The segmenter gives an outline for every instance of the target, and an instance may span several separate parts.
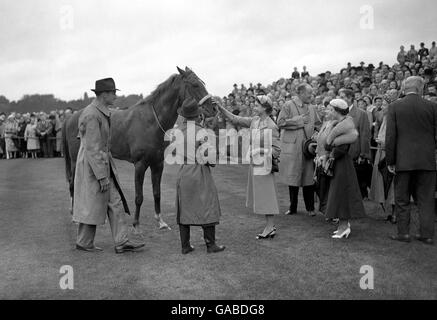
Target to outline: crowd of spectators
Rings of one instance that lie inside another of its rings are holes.
[[[11,112],[10,114],[0,113],[0,159],[32,158],[35,159],[41,157],[46,158],[63,156],[62,147],[62,127],[65,119],[68,115],[73,113],[72,109],[68,108],[65,110],[53,111],[48,114],[44,112],[34,113],[25,113]]]
[[[437,102],[436,78],[437,70],[437,49],[435,41],[430,49],[426,48],[424,43],[420,44],[418,52],[413,44],[407,53],[402,45],[397,56],[397,63],[390,66],[381,61],[377,67],[371,63],[367,65],[362,61],[357,67],[349,63],[337,73],[329,71],[316,75],[311,75],[305,65],[301,73],[295,66],[290,78],[282,78],[267,85],[251,83],[247,86],[234,84],[232,92],[223,98],[224,104],[230,112],[242,116],[252,116],[256,94],[267,94],[272,100],[274,105],[273,118],[275,119],[281,108],[291,97],[296,95],[296,89],[301,83],[306,83],[312,86],[313,90],[312,104],[318,107],[319,116],[323,121],[325,109],[331,100],[337,97],[341,88],[353,90],[355,98],[354,103],[362,109],[369,113],[369,119],[374,127],[378,113],[382,108],[382,104],[387,104],[400,97],[402,82],[410,76],[418,75],[425,79],[425,98],[432,101]]]
[[[251,83],[247,86],[234,84],[231,92],[223,98],[224,106],[234,114],[242,116],[252,116],[255,103],[255,97],[259,94],[267,94],[273,102],[273,110],[272,117],[275,121],[282,106],[295,95],[297,87],[303,83],[309,84],[313,89],[312,104],[317,106],[318,113],[320,120],[324,119],[326,107],[330,101],[339,95],[339,90],[343,88],[350,89],[354,92],[354,104],[367,112],[372,132],[372,146],[376,146],[375,139],[378,134],[378,127],[381,123],[383,111],[387,105],[401,96],[402,92],[402,82],[410,76],[419,75],[425,79],[425,98],[432,101],[437,102],[437,50],[436,43],[432,42],[431,48],[426,48],[424,43],[420,43],[420,49],[416,50],[412,44],[409,51],[405,51],[405,47],[401,46],[396,58],[397,62],[391,66],[381,62],[376,67],[371,63],[367,65],[362,61],[357,67],[349,63],[337,73],[329,71],[312,76],[305,65],[301,72],[295,66],[290,78],[282,78],[266,86],[258,82],[255,86]],[[61,139],[61,129],[66,115],[74,111],[69,108],[65,110],[53,111],[48,114],[44,112],[22,114],[15,112],[8,114],[0,113],[0,158],[12,159],[17,158],[62,156]],[[224,119],[219,119],[219,126],[226,127]]]
[[[349,108],[355,107],[364,111],[367,116],[370,134],[359,137],[366,140],[362,145],[368,145],[369,155],[364,158],[360,157],[354,162],[363,199],[370,199],[382,204],[384,209],[391,204],[393,213],[393,197],[386,196],[378,185],[382,185],[381,174],[378,170],[384,149],[386,118],[389,104],[404,96],[404,81],[411,76],[421,76],[424,80],[424,98],[430,101],[437,102],[437,50],[436,43],[432,42],[431,48],[427,49],[424,43],[420,43],[420,49],[416,50],[414,45],[410,45],[410,49],[407,53],[402,45],[396,58],[397,62],[391,66],[381,62],[376,66],[362,62],[357,67],[349,63],[337,73],[329,71],[316,75],[311,75],[305,65],[301,73],[296,66],[291,74],[290,78],[282,78],[268,85],[256,84],[251,83],[247,86],[234,84],[232,91],[222,99],[226,109],[236,115],[247,117],[255,115],[254,111],[256,95],[267,95],[273,103],[272,119],[276,121],[284,105],[298,95],[299,88],[303,85],[310,85],[312,95],[309,103],[316,107],[319,123],[324,123],[330,101],[337,98],[343,98],[348,104]],[[228,128],[233,125],[223,119],[219,119],[219,127]],[[395,223],[395,217],[389,214],[387,218]],[[345,99],[341,94],[348,93],[349,98]]]

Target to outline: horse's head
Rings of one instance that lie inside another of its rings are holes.
[[[183,80],[184,84],[184,99],[188,95],[195,99],[199,103],[201,112],[203,118],[208,118],[215,117],[218,111],[216,106],[212,102],[211,97],[205,87],[205,83],[190,69],[186,66],[185,71],[177,67],[178,70]]]

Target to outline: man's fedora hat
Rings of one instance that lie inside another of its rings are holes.
[[[181,107],[178,111],[179,114],[183,117],[188,119],[195,118],[200,114],[198,104],[193,98],[187,98],[189,99],[185,99]]]
[[[110,91],[119,91],[119,89],[116,89],[114,80],[112,79],[114,78],[104,78],[106,79],[101,79],[96,81],[95,84],[95,89],[92,89],[90,90],[97,93],[101,92]]]

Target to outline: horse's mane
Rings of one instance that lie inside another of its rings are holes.
[[[169,94],[170,91],[167,89],[172,86],[179,77],[179,75],[177,74],[173,74],[165,81],[157,86],[157,88],[148,96],[141,100],[137,102],[134,106],[149,104],[151,104],[156,105],[157,101],[161,98],[166,94]]]

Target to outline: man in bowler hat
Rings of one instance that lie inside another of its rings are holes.
[[[108,108],[113,105],[116,98],[116,89],[114,80],[109,78],[96,81],[94,91],[97,97],[85,108],[79,118],[78,124],[79,128],[79,137],[81,141],[76,164],[74,187],[73,220],[79,224],[77,237],[76,248],[80,250],[94,252],[103,250],[95,246],[94,241],[97,225],[103,225],[108,217],[115,245],[115,253],[122,253],[128,251],[135,251],[144,246],[144,243],[133,243],[128,238],[128,228],[125,216],[129,211],[125,198],[121,189],[116,169],[110,150],[110,112]]]

